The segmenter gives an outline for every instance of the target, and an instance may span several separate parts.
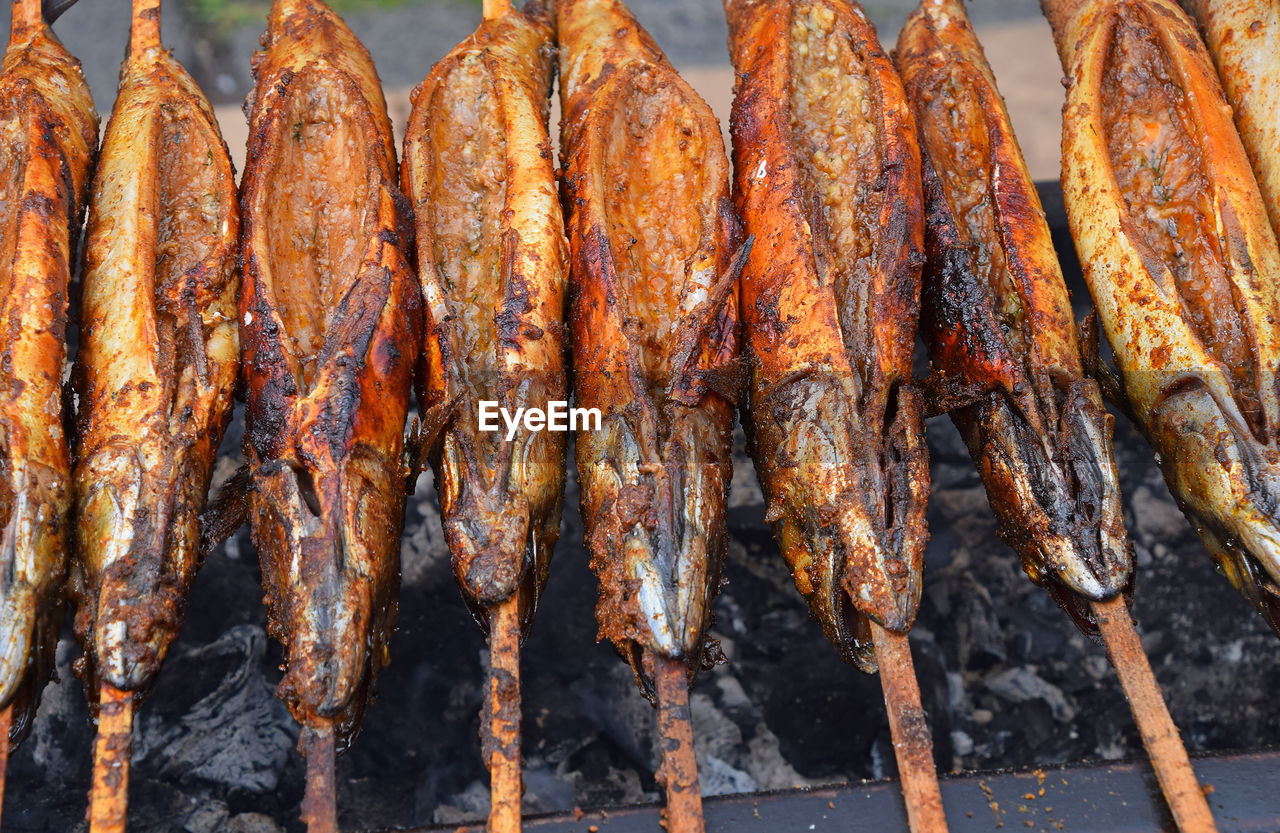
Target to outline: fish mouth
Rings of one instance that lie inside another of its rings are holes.
[[[30,695],[29,707],[36,705],[52,664],[63,613],[62,587],[66,573],[65,542],[66,495],[70,493],[66,479],[53,469],[33,460],[19,460],[1,487],[7,517],[0,532],[0,704],[11,704]]]
[[[583,469],[585,493],[606,507],[588,531],[588,541],[601,590],[596,610],[600,637],[609,639],[632,667],[641,690],[652,696],[654,683],[644,667],[643,656],[650,654],[685,663],[693,674],[719,658],[718,646],[703,643],[712,619],[711,606],[717,592],[725,550],[726,532],[727,448],[709,454],[699,436],[707,433],[714,418],[698,410],[680,408],[655,462],[645,463],[642,446],[623,417],[606,417],[601,431],[579,437],[580,459],[590,459],[591,451],[582,451],[584,443],[602,442],[604,446],[628,452]]]
[[[1107,412],[1103,408],[1095,384],[1078,380],[1059,392],[1056,426],[1038,412],[1030,416],[1008,392],[993,392],[977,403],[953,412],[953,417],[980,472],[990,505],[996,516],[999,537],[1019,555],[1025,573],[1036,583],[1054,590],[1061,603],[1061,593],[1074,593],[1084,600],[1105,601],[1122,592],[1130,583],[1133,563],[1125,530]]]
[[[149,687],[181,625],[188,588],[201,561],[199,515],[208,473],[198,471],[198,462],[179,452],[175,458],[152,466],[135,447],[107,445],[84,460],[77,479],[93,483],[88,492],[77,498],[76,515],[82,564],[75,566],[80,586],[76,630],[87,653],[76,662],[76,671],[95,689],[103,682],[123,691],[143,692]],[[85,566],[92,560],[92,574]]]
[[[749,411],[756,415],[748,424],[751,448],[769,506],[767,515],[799,590],[844,660],[867,672],[877,669],[871,644],[870,621],[897,633],[907,632],[916,617],[922,590],[921,572],[926,534],[924,508],[929,486],[918,392],[904,384],[893,387],[875,449],[845,428],[871,419],[857,413],[845,381],[830,372],[812,371],[785,378],[762,394]]]
[[[1233,398],[1220,396],[1211,380],[1197,375],[1176,379],[1148,414],[1149,436],[1157,449],[1160,465],[1170,491],[1199,534],[1219,569],[1280,635],[1280,451],[1274,441],[1262,442],[1248,427]]]
[[[254,472],[251,505],[252,536],[261,558],[267,601],[269,634],[286,646],[286,670],[276,692],[301,723],[320,718],[334,720],[343,749],[352,739],[378,671],[389,662],[388,637],[398,611],[395,584],[379,568],[398,570],[402,508],[394,498],[400,470],[375,451],[357,444],[344,461],[315,471],[293,460],[278,459],[260,464]],[[379,546],[395,547],[393,556],[378,550]]]

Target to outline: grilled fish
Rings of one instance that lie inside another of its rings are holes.
[[[1121,374],[1128,407],[1154,447],[1170,489],[1224,574],[1280,630],[1280,402],[1275,383],[1280,350],[1280,255],[1265,206],[1208,55],[1189,19],[1172,0],[1054,0],[1044,3],[1070,83],[1064,115],[1063,190],[1076,248]]]
[[[743,341],[750,364],[745,427],[776,538],[799,589],[842,657],[866,671],[876,670],[869,618],[891,631],[906,632],[919,605],[929,479],[920,394],[912,380],[912,358],[919,308],[922,236],[920,164],[914,124],[900,80],[860,7],[840,0],[728,0],[730,54],[739,78],[732,112],[736,207],[755,243],[742,277]]]
[[[250,514],[252,537],[261,557],[271,634],[285,645],[287,669],[277,691],[300,723],[320,730],[331,722],[343,749],[357,728],[377,673],[388,661],[388,641],[396,614],[400,538],[406,494],[403,438],[414,365],[420,349],[421,293],[401,248],[412,242],[408,207],[397,187],[393,137],[378,79],[369,55],[343,22],[319,0],[274,0],[261,52],[255,58],[255,87],[250,99],[250,142],[242,188],[242,364],[247,390],[245,451],[251,475]]]
[[[63,376],[69,279],[97,144],[98,119],[78,61],[67,52],[43,20],[39,0],[13,4],[11,36],[0,67],[0,311],[3,354],[0,364],[0,576],[0,708],[11,709],[10,738],[15,743],[25,735],[52,667],[61,623],[72,489],[70,456],[64,426]]]
[[[558,536],[565,481],[565,433],[519,428],[513,439],[499,422],[499,430],[481,430],[480,403],[516,414],[519,408],[548,410],[552,401],[566,401],[564,298],[568,256],[547,125],[554,56],[554,34],[550,17],[539,5],[489,19],[439,63],[415,92],[405,143],[401,186],[414,205],[419,269],[425,308],[424,350],[419,375],[418,399],[427,412],[448,410],[448,422],[432,455],[446,538],[452,555],[455,577],[478,622],[488,628],[487,608],[518,594],[523,624],[531,622]]]
[[[631,665],[642,690],[653,697],[651,658],[684,662],[691,676],[715,655],[704,641],[725,550],[725,501],[731,474],[731,432],[737,384],[737,279],[740,230],[729,199],[729,169],[717,121],[704,101],[677,73],[629,12],[616,0],[562,0],[556,5],[560,52],[564,202],[571,255],[571,330],[576,404],[601,412],[599,430],[578,432],[576,451],[586,537],[601,588],[596,611],[602,637],[610,640]]]
[[[981,473],[1004,540],[1018,552],[1028,576],[1045,586],[1082,625],[1091,621],[1087,600],[1103,601],[1123,591],[1132,575],[1112,446],[1113,419],[1105,410],[1098,384],[1084,375],[1068,294],[1037,192],[1024,162],[994,78],[960,0],[924,0],[900,33],[896,59],[916,120],[921,149],[926,212],[925,236],[927,261],[922,288],[921,332],[929,349],[939,397],[955,406],[950,413]]]
[[[1276,0],[1182,0],[1182,5],[1198,23],[1218,71],[1218,75],[1233,112],[1245,149],[1251,161],[1275,234],[1280,238],[1280,118],[1276,118],[1280,110],[1280,3]]]
[[[220,438],[230,418],[238,367],[236,254],[240,220],[231,162],[209,103],[183,67],[159,43],[157,14],[135,19],[133,39],[101,151],[91,199],[81,314],[81,342],[74,374],[79,402],[75,472],[77,546],[72,586],[77,606],[76,633],[86,649],[77,666],[94,698],[101,682],[140,697],[147,690],[180,626],[187,595],[201,561],[199,516],[205,503]]]

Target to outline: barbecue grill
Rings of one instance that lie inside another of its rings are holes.
[[[1046,593],[1027,582],[1012,551],[999,542],[981,485],[951,422],[941,417],[928,424],[933,483],[924,600],[911,640],[952,830],[1173,831],[1126,704],[1102,649],[1079,633]],[[800,601],[765,523],[759,489],[739,437],[730,503],[730,551],[713,631],[730,662],[702,676],[691,693],[694,723],[711,831],[905,830],[891,744],[879,682],[842,664]],[[257,558],[243,531],[209,559],[197,581],[186,625],[155,690],[138,714],[130,794],[130,831],[293,831],[303,784],[295,724],[272,693],[279,676],[280,649],[265,637]],[[1143,439],[1122,417],[1117,419],[1117,458],[1139,570],[1134,609],[1148,654],[1223,831],[1280,831],[1280,732],[1272,692],[1280,689],[1273,634],[1226,582],[1216,578],[1196,536],[1173,504]],[[405,521],[400,624],[388,669],[360,740],[338,763],[340,822],[351,831],[483,829],[488,780],[477,748],[484,644],[452,582],[429,473],[420,479]],[[570,478],[561,544],[539,617],[524,650],[526,824],[533,831],[624,831],[658,829],[654,715],[609,647],[595,643],[594,580],[586,568],[574,478]],[[81,686],[68,667],[78,650],[68,630],[59,647],[59,684],[49,686],[32,736],[9,763],[6,831],[63,831],[82,824],[93,742]],[[1055,183],[1039,186],[1079,316],[1088,308]],[[223,445],[219,480],[235,470],[241,431],[239,414]]]
[[[998,541],[981,485],[950,421],[933,420],[929,438],[933,483],[924,603],[913,637],[914,671],[902,636],[878,646],[887,719],[878,682],[840,664],[800,604],[764,520],[764,501],[738,435],[730,513],[730,556],[708,655],[730,660],[703,675],[687,709],[679,667],[658,683],[659,717],[631,685],[628,673],[598,640],[590,613],[597,586],[586,570],[576,478],[568,484],[563,540],[540,620],[524,654],[524,811],[531,829],[601,831],[688,827],[673,798],[676,766],[693,770],[692,757],[673,752],[671,726],[695,733],[710,830],[900,829],[933,830],[912,790],[939,771],[953,829],[1171,830],[1170,805],[1186,828],[1187,797],[1202,798],[1187,770],[1180,789],[1164,779],[1167,807],[1138,743],[1135,714],[1162,780],[1178,742],[1161,754],[1151,739],[1153,706],[1129,680],[1131,714],[1100,644],[1073,629],[1048,595],[1027,583],[1014,555]],[[198,582],[185,630],[153,695],[134,719],[126,707],[120,729],[107,728],[108,703],[125,695],[106,687],[97,747],[91,757],[83,693],[68,668],[79,650],[66,633],[56,656],[61,683],[47,691],[33,737],[9,762],[10,830],[78,829],[90,758],[94,757],[94,831],[102,821],[96,802],[123,802],[128,769],[114,773],[109,748],[133,734],[130,830],[269,831],[301,829],[294,816],[305,777],[294,749],[326,736],[329,753],[310,757],[303,816],[319,831],[323,805],[341,807],[343,830],[480,830],[491,796],[474,737],[488,723],[480,708],[487,648],[454,591],[430,475],[419,478],[401,544],[405,577],[394,664],[360,742],[338,767],[336,797],[332,783],[332,731],[307,734],[271,694],[283,668],[280,646],[265,637],[258,561],[244,531],[217,550]],[[1280,805],[1271,788],[1280,763],[1272,705],[1274,636],[1210,570],[1202,548],[1166,490],[1143,439],[1121,418],[1115,436],[1128,526],[1136,549],[1138,642],[1119,601],[1095,608],[1121,675],[1143,667],[1149,654],[1222,830],[1280,830]],[[1039,185],[1080,318],[1090,312],[1056,185]],[[218,457],[218,481],[227,484],[239,461],[244,416],[238,412]],[[923,693],[929,731],[904,731],[902,709]],[[494,769],[494,793],[520,805],[519,778],[511,768],[501,790]],[[156,19],[144,0],[134,22]],[[486,0],[486,19],[506,7]],[[666,768],[668,804],[658,808]],[[514,627],[507,627],[507,651],[514,654]],[[930,372],[918,350],[917,376]]]

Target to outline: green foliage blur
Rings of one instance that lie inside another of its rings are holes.
[[[204,27],[205,35],[216,40],[227,36],[233,31],[244,26],[262,25],[271,0],[180,0],[186,11]],[[328,4],[340,14],[351,12],[395,9],[407,6],[434,4],[445,0],[327,0]],[[481,0],[450,0],[450,2],[479,5]]]

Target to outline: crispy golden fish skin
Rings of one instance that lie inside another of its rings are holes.
[[[1251,162],[1275,233],[1280,239],[1280,120],[1277,116],[1280,111],[1280,0],[1182,0],[1182,5],[1198,23],[1215,64],[1226,96],[1232,107],[1236,124]]]
[[[402,443],[414,365],[420,348],[421,294],[401,247],[412,243],[407,206],[396,185],[395,150],[381,90],[369,55],[343,22],[318,0],[275,0],[254,69],[256,84],[250,103],[250,148],[241,191],[243,284],[240,300],[242,364],[247,390],[245,450],[251,475],[250,514],[252,537],[262,562],[271,634],[285,645],[287,670],[276,692],[305,726],[334,722],[340,749],[351,740],[371,695],[376,674],[388,661],[388,642],[396,615],[400,538],[406,494]]]
[[[600,430],[578,431],[576,451],[586,537],[601,590],[596,610],[601,632],[631,664],[641,688],[652,694],[652,681],[643,667],[645,654],[684,662],[692,675],[714,651],[703,645],[725,550],[725,500],[731,476],[731,435],[737,347],[737,250],[741,233],[729,199],[729,169],[718,124],[706,103],[677,74],[656,45],[625,8],[613,0],[562,0],[556,5],[560,52],[564,199],[571,254],[571,328],[576,405],[601,411]]]
[[[567,400],[564,310],[568,255],[547,124],[556,37],[549,14],[538,4],[488,20],[439,63],[414,93],[401,173],[402,189],[414,205],[419,272],[424,298],[424,350],[419,370],[418,398],[424,410],[449,408],[451,414],[431,457],[456,579],[478,622],[488,628],[486,608],[519,593],[522,624],[529,627],[558,537],[565,484],[566,433],[520,427],[511,440],[500,418],[496,430],[481,430],[479,411],[482,400],[515,414],[519,408],[549,409],[551,402]]]
[[[914,122],[899,79],[861,8],[837,0],[729,0],[730,53],[739,79],[732,111],[736,207],[755,243],[742,276],[743,339],[750,366],[745,426],[777,541],[799,589],[844,659],[869,672],[876,668],[867,617],[892,631],[905,632],[914,620],[920,599],[929,479],[920,395],[912,381],[912,358],[919,306],[922,235],[920,165]]]
[[[1168,485],[1219,566],[1232,583],[1280,630],[1280,409],[1275,376],[1280,353],[1280,254],[1256,183],[1208,55],[1186,15],[1171,0],[1127,0],[1118,3],[1060,0],[1044,3],[1070,82],[1064,115],[1063,188],[1072,231],[1104,332],[1113,348],[1130,408],[1156,451]]]
[[[199,514],[204,508],[219,442],[230,417],[239,361],[237,323],[239,211],[233,169],[209,103],[184,68],[158,44],[128,56],[100,155],[91,198],[81,316],[81,342],[74,375],[78,395],[75,518],[77,541],[71,586],[77,603],[76,632],[86,651],[77,666],[95,697],[100,682],[141,696],[152,682],[182,622],[187,595],[201,562]]]
[[[1112,445],[1113,419],[1105,410],[1098,384],[1084,375],[1068,294],[1042,208],[985,56],[959,0],[924,0],[900,33],[896,61],[915,114],[922,156],[926,213],[926,267],[923,280],[921,330],[945,399],[951,392],[962,404],[950,412],[982,476],[1003,539],[1018,552],[1028,576],[1047,587],[1080,620],[1088,621],[1087,604],[1073,603],[1072,594],[1099,601],[1114,597],[1128,585],[1132,574]]]
[[[64,429],[63,372],[69,279],[97,144],[98,119],[78,61],[68,53],[42,19],[29,16],[40,4],[14,4],[10,39],[0,69],[0,315],[3,353],[0,357],[0,708],[12,708],[10,739],[15,742],[25,736],[51,669],[63,612],[63,586],[67,571],[68,529],[72,496],[70,455]]]

